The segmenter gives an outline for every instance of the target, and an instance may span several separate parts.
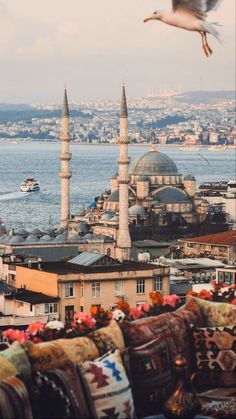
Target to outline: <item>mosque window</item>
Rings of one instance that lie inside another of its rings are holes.
[[[138,279],[137,280],[137,286],[136,290],[137,294],[144,294],[145,292],[145,279],[141,278],[140,278]]]
[[[123,281],[121,280],[116,280],[115,283],[115,294],[116,296],[120,296],[123,295]]]
[[[84,296],[84,284],[82,281],[81,286],[81,298],[85,297]]]
[[[74,283],[69,283],[65,284],[65,298],[69,298],[74,297]]]
[[[153,280],[153,291],[162,291],[162,279],[159,277],[154,277]]]
[[[93,298],[97,298],[100,297],[100,282],[99,282],[95,281],[97,282],[92,282],[92,296]]]

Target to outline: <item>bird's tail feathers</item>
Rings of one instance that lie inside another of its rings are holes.
[[[204,24],[205,29],[217,39],[221,44],[223,43],[222,36],[216,28],[222,26],[219,23],[215,22],[210,23],[205,21]]]

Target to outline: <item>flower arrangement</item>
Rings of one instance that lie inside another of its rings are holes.
[[[93,331],[109,324],[112,318],[119,322],[125,320],[132,321],[140,318],[158,315],[175,310],[180,307],[183,303],[178,295],[174,294],[165,296],[158,292],[153,291],[149,293],[150,300],[150,304],[146,303],[136,307],[131,307],[126,301],[121,300],[116,303],[116,309],[111,311],[98,306],[92,306],[89,313],[83,312],[75,313],[73,320],[65,323],[56,320],[50,321],[46,324],[39,322],[32,322],[25,331],[11,328],[3,332],[0,340],[11,343],[17,341],[22,344],[25,341],[29,340],[35,343],[54,340],[60,338],[70,338],[84,336]],[[226,289],[223,283],[219,284],[212,282],[212,290],[208,291],[203,289],[198,293],[191,291],[187,292],[186,296],[194,296],[206,300],[227,302],[232,304],[236,304],[236,299],[235,295],[236,289],[236,285],[232,285]]]
[[[222,282],[218,284],[217,285],[216,281],[211,281],[212,289],[208,291],[203,289],[198,293],[197,293],[193,291],[188,291],[186,295],[189,296],[193,296],[201,299],[213,301],[218,302],[225,302],[233,304],[236,304],[236,299],[235,295],[236,291],[236,284],[233,284],[228,287],[225,283]]]

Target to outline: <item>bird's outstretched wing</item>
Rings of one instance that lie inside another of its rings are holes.
[[[222,0],[172,0],[172,8],[174,12],[178,9],[180,9],[188,11],[192,13],[196,16],[200,18],[204,17],[207,12],[214,9],[214,8],[218,7]]]

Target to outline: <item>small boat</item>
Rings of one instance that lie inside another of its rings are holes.
[[[199,151],[199,147],[197,146],[192,146],[184,145],[184,146],[179,148],[180,151],[193,152],[191,151],[195,152],[193,151]]]
[[[23,192],[32,192],[39,191],[40,189],[40,187],[39,182],[32,177],[28,177],[27,179],[20,184],[20,190]]]
[[[209,149],[207,150],[212,151],[219,151],[226,150],[227,148],[227,146],[225,145],[213,145],[207,148]]]

